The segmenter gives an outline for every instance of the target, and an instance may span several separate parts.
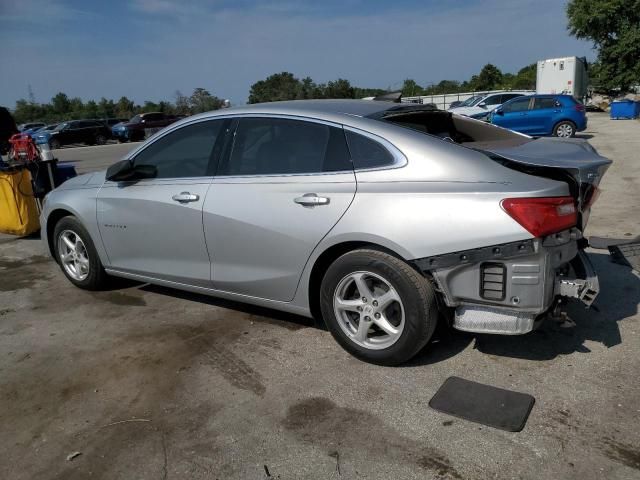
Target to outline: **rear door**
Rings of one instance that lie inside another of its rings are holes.
[[[550,96],[548,97],[537,97],[533,99],[532,109],[528,113],[530,129],[527,133],[534,135],[547,135],[552,133],[554,116],[560,112],[561,105],[559,103],[554,97]]]
[[[229,122],[225,120],[201,120],[180,127],[158,138],[138,153],[133,160],[136,165],[151,165],[157,168],[156,178],[127,182],[106,182],[98,193],[97,214],[100,232],[112,268],[129,273],[149,276],[186,284],[210,287],[210,260],[202,226],[202,210],[212,179],[212,174],[222,140],[225,136]]]
[[[221,163],[204,206],[204,229],[206,241],[212,254],[212,275],[214,288],[249,296],[288,302],[293,299],[302,271],[314,248],[339,220],[353,200],[356,189],[355,177],[342,126],[311,120],[304,120],[273,116],[243,116],[238,121],[231,151]]]

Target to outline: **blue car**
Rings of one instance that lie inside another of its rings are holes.
[[[575,133],[586,129],[587,125],[586,111],[584,106],[573,97],[569,95],[560,95],[539,94],[517,98],[507,102],[493,112],[490,123],[532,136],[555,136],[565,138],[573,137]]]

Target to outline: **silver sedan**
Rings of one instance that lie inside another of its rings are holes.
[[[528,333],[545,314],[558,314],[564,296],[591,304],[598,292],[598,280],[583,250],[587,244],[582,235],[600,180],[610,163],[583,140],[536,139],[426,106],[361,100],[288,101],[248,106],[191,116],[159,132],[106,171],[72,178],[48,195],[41,215],[42,239],[68,279],[82,289],[100,289],[111,275],[247,302],[323,320],[337,341],[352,354],[367,361],[390,365],[407,361],[427,344],[439,320],[461,330],[502,334]]]

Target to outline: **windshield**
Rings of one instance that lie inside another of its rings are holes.
[[[472,96],[463,102],[461,106],[470,107],[470,106],[474,106],[481,101],[483,97],[481,96]]]
[[[64,122],[58,125],[52,130],[57,131],[58,131],[62,130],[68,126],[68,123],[66,122]]]
[[[140,123],[142,119],[140,115],[135,115],[134,117],[130,119],[128,123]]]

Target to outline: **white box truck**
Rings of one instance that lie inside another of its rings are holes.
[[[540,94],[569,94],[582,101],[587,95],[588,76],[586,59],[583,57],[570,56],[572,57],[566,57],[542,60],[537,62],[537,72],[536,91]]]

